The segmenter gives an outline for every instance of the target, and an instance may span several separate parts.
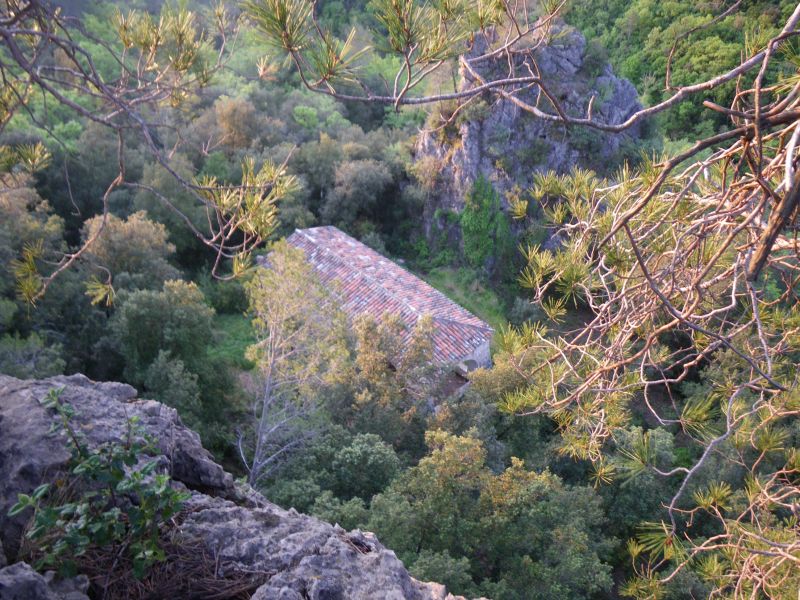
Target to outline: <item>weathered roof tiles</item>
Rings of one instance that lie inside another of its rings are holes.
[[[343,309],[351,319],[362,314],[369,314],[378,320],[388,313],[398,315],[409,332],[421,315],[429,314],[434,322],[434,359],[441,364],[457,363],[473,354],[476,349],[489,343],[494,330],[487,324],[405,269],[335,227],[326,226],[295,231],[286,241],[292,245],[303,250],[324,284],[336,283],[332,287],[341,298]]]

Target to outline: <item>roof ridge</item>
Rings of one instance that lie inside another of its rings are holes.
[[[445,316],[440,317],[436,316],[433,316],[433,319],[437,321],[445,321],[459,325],[463,326],[468,327],[482,331],[494,331],[493,327],[487,323],[485,323],[485,328],[474,324],[456,320]],[[476,316],[483,324],[484,322]]]

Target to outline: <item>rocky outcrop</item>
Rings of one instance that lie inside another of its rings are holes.
[[[61,398],[75,409],[73,425],[85,438],[87,444],[96,446],[104,442],[125,440],[128,435],[130,419],[137,418],[141,426],[156,442],[163,467],[173,479],[189,488],[219,496],[236,498],[238,494],[231,475],[225,472],[202,446],[198,435],[184,426],[175,410],[155,401],[136,399],[136,390],[128,385],[116,383],[94,383],[83,375],[56,377],[42,381],[24,381],[0,375],[0,493],[0,534],[7,558],[15,558],[26,516],[8,517],[7,512],[16,501],[18,492],[28,493],[43,482],[50,481],[69,459],[70,454],[63,435],[55,436],[50,433],[54,415],[40,404],[52,388],[63,387]]]
[[[221,558],[222,565],[244,571],[261,570],[275,575],[253,595],[253,599],[268,600],[276,598],[299,600],[310,598],[380,598],[388,600],[450,598],[442,585],[418,582],[411,578],[396,555],[382,546],[373,534],[357,531],[349,533],[338,527],[298,513],[292,510],[287,511],[268,503],[256,508],[244,508],[230,501],[206,496],[194,496],[190,502],[190,515],[182,525],[182,534],[190,538],[199,538]]]
[[[569,127],[539,118],[498,95],[488,92],[458,113],[451,126],[426,129],[419,136],[416,148],[417,170],[438,178],[429,184],[433,188],[426,211],[426,224],[435,218],[443,228],[447,211],[461,212],[464,196],[479,175],[483,174],[502,195],[516,185],[524,189],[530,185],[536,172],[551,170],[564,174],[576,165],[602,172],[616,167],[630,142],[643,134],[638,125],[621,134],[605,134],[593,129]],[[549,91],[570,116],[586,117],[589,100],[593,97],[593,118],[609,124],[618,124],[641,108],[635,88],[629,81],[616,77],[595,47],[589,47],[581,33],[560,22],[553,26],[548,42],[530,52]],[[477,64],[476,71],[485,81],[509,77],[508,59],[504,56]],[[518,98],[547,112],[555,113],[538,86],[518,91]],[[518,55],[514,72],[519,76],[535,72],[530,55],[523,53]],[[468,56],[482,56],[493,40],[479,34]],[[477,85],[475,79],[461,67],[461,90]],[[531,48],[536,40],[527,42]]]
[[[64,437],[50,433],[55,414],[41,404],[52,388],[63,387],[60,399],[71,404],[76,411],[72,423],[90,445],[125,439],[129,432],[129,418],[138,417],[140,427],[156,442],[160,468],[171,476],[174,484],[192,491],[178,526],[170,535],[172,544],[201,545],[209,556],[214,557],[214,569],[223,578],[228,571],[259,573],[264,582],[253,594],[253,599],[363,599],[374,598],[426,600],[454,598],[439,584],[417,582],[410,576],[399,559],[370,533],[347,532],[337,526],[274,505],[247,486],[235,486],[232,476],[224,471],[202,447],[198,435],[184,426],[175,410],[152,400],[137,399],[135,389],[123,384],[95,383],[82,376],[58,377],[40,381],[24,381],[0,375],[0,552],[0,568],[6,559],[10,566],[0,569],[0,598],[44,598],[74,600],[85,597],[79,587],[37,574],[27,564],[16,561],[28,515],[6,516],[20,493],[28,493],[62,471],[70,457]]]

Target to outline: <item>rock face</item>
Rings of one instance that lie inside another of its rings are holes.
[[[515,185],[525,188],[531,185],[534,173],[550,170],[565,174],[575,165],[603,172],[618,162],[629,142],[642,136],[638,125],[621,134],[606,134],[587,128],[569,127],[538,118],[507,100],[486,91],[481,98],[463,109],[451,126],[423,131],[418,139],[415,153],[420,171],[438,174],[438,180],[428,185],[435,186],[426,210],[426,226],[435,220],[440,228],[445,228],[444,216],[433,216],[436,209],[459,212],[463,208],[464,196],[479,175],[483,174],[502,195]],[[596,120],[616,125],[641,108],[635,88],[629,81],[616,77],[595,48],[589,47],[580,33],[562,23],[553,24],[549,42],[532,51],[533,58],[548,89],[570,116],[585,117],[590,98],[594,95],[593,116]],[[480,77],[487,80],[509,77],[509,66],[506,57],[481,62],[476,70]],[[538,86],[517,93],[520,99],[551,114],[555,112]],[[468,56],[479,56],[484,54],[491,40],[478,36]],[[475,79],[461,67],[461,90],[476,86]],[[530,74],[523,53],[515,66],[517,77]]]
[[[274,573],[271,579],[254,594],[253,599],[266,600],[281,598],[288,600],[320,599],[379,598],[390,600],[452,598],[441,585],[417,582],[409,576],[402,563],[392,552],[383,548],[373,534],[357,531],[349,533],[340,528],[307,516],[266,503],[260,507],[244,508],[230,501],[206,496],[194,496],[190,502],[190,515],[182,525],[182,534],[190,538],[200,538],[221,557],[221,562],[228,567],[247,571],[258,570]]]
[[[28,493],[63,469],[70,456],[64,438],[49,433],[55,415],[41,404],[51,388],[64,387],[60,399],[73,405],[76,414],[71,423],[83,433],[89,445],[124,439],[128,432],[128,419],[136,416],[146,433],[157,441],[160,464],[176,484],[193,492],[172,542],[204,545],[210,555],[215,557],[220,575],[230,570],[264,573],[266,582],[252,596],[258,599],[371,599],[455,600],[440,584],[418,582],[410,576],[399,559],[370,533],[346,532],[339,527],[273,505],[249,487],[235,486],[232,476],[224,471],[201,445],[198,435],[183,425],[175,410],[152,400],[137,399],[135,390],[125,384],[95,383],[80,375],[36,381],[24,381],[0,375],[0,600],[35,598],[81,600],[85,588],[36,574],[26,563],[16,562],[27,514],[9,518],[6,514],[20,493]]]

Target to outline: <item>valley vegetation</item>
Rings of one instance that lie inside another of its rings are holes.
[[[0,18],[0,372],[24,379],[81,372],[93,379],[129,382],[144,395],[174,407],[224,465],[277,504],[377,534],[418,579],[440,581],[453,593],[494,598],[794,598],[800,585],[800,387],[800,265],[798,253],[800,102],[800,6],[788,1],[697,2],[384,0],[252,0],[240,3],[113,2],[2,0]],[[295,228],[332,224],[412,270],[497,328],[491,369],[478,369],[457,395],[440,383],[446,367],[433,364],[431,322],[421,318],[404,353],[400,322],[365,318],[350,323],[298,251],[281,240]],[[421,218],[437,189],[414,153],[419,130],[456,127],[503,102],[578,138],[648,126],[605,171],[536,172],[531,186],[501,194],[486,177],[474,180],[461,210],[436,215],[458,235],[444,235]],[[621,123],[605,123],[588,104],[585,114],[567,113],[536,65],[538,47],[559,41],[563,26],[586,36],[585,63],[601,74],[608,64],[637,87],[643,106]],[[69,552],[51,538],[42,542],[55,567],[70,567]],[[147,568],[159,559],[150,513],[146,521]],[[508,66],[505,76],[486,80],[481,64],[492,59]],[[169,514],[178,510],[179,495],[161,488]],[[467,51],[493,31],[483,55]],[[256,258],[268,254],[269,269],[256,267]],[[30,505],[49,501],[43,489]],[[538,89],[536,105],[523,94]]]

